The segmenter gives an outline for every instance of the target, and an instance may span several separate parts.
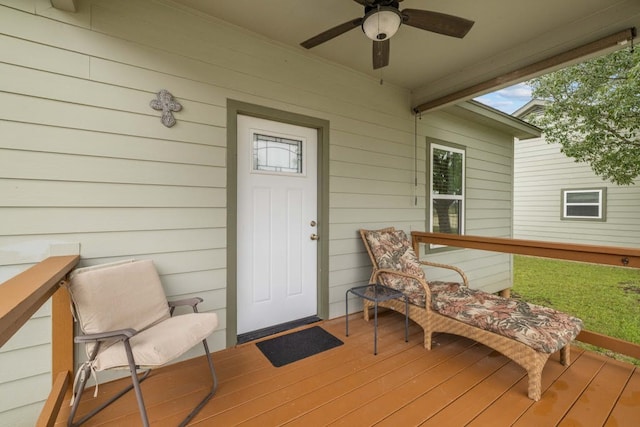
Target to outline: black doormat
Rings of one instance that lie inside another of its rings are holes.
[[[341,345],[343,342],[319,326],[310,328],[256,343],[256,345],[275,367],[280,367]]]

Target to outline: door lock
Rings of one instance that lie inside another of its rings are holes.
[[[315,234],[311,234],[310,237],[311,240],[317,240],[315,241],[319,240],[319,236],[318,235],[314,233]]]

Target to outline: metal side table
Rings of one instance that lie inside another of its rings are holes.
[[[350,293],[374,303],[374,355],[377,355],[377,337],[378,315],[378,303],[392,299],[403,299],[405,303],[405,342],[408,342],[408,297],[400,291],[391,288],[383,285],[376,284],[374,285],[365,285],[352,288],[346,291],[345,296],[346,318],[346,336],[349,336],[349,323],[348,298]]]

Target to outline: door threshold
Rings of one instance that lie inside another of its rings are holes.
[[[308,317],[284,323],[253,331],[237,335],[237,344],[241,344],[275,334],[301,326],[318,322],[322,320],[317,316],[310,316]]]

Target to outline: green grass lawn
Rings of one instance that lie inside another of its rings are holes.
[[[514,283],[513,290],[514,296],[536,304],[549,306],[576,316],[583,320],[585,329],[627,341],[640,344],[640,269],[604,266],[523,256],[514,256]]]

